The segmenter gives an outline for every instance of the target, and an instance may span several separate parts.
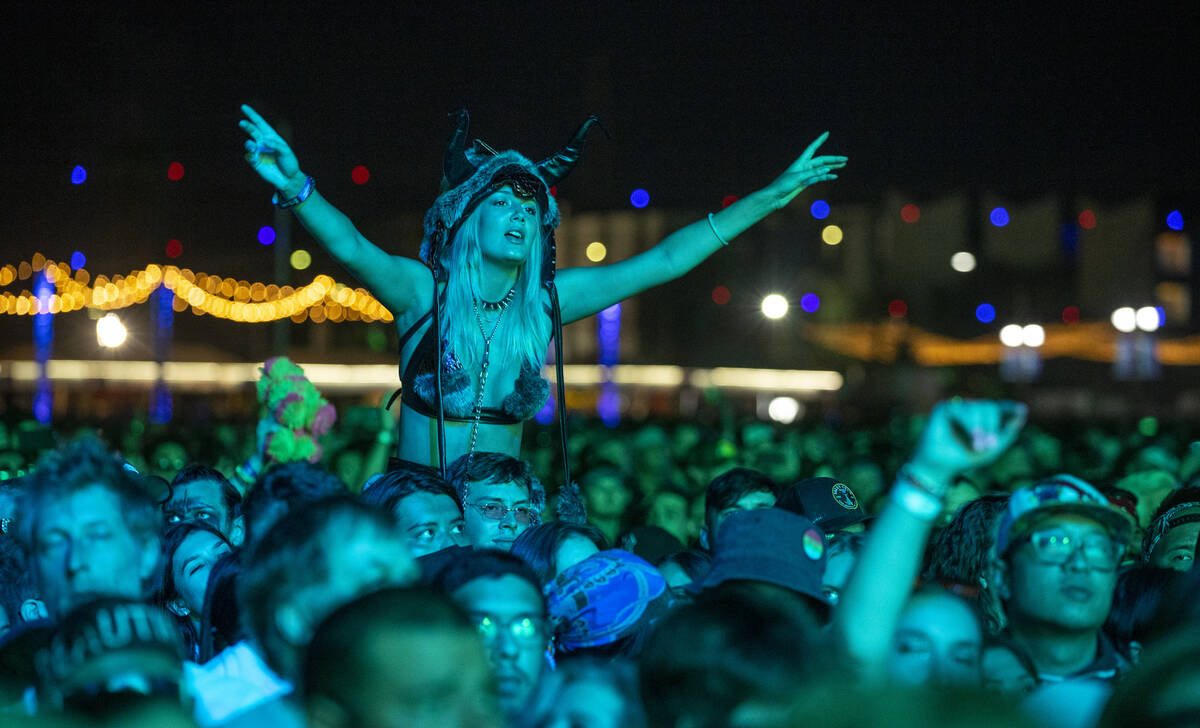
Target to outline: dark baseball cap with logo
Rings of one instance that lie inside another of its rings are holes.
[[[864,521],[869,518],[851,487],[843,481],[829,477],[810,477],[798,481],[784,489],[775,507],[805,516],[826,533],[832,533]]]

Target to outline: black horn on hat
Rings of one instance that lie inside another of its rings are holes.
[[[572,170],[583,153],[586,141],[586,137],[592,126],[598,125],[611,139],[611,136],[595,114],[586,119],[572,138],[562,149],[552,156],[538,162],[536,166],[539,173],[548,186],[553,185],[567,176]]]
[[[476,169],[466,155],[467,143],[470,121],[468,112],[464,107],[452,113],[454,129],[447,144],[443,160],[443,183],[446,189],[455,187],[469,179]]]

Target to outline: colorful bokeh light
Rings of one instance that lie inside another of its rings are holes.
[[[1010,217],[1008,211],[1003,207],[996,207],[991,212],[989,216],[990,222],[997,227],[1005,227],[1010,221]]]
[[[1061,315],[1063,322],[1067,324],[1077,324],[1080,320],[1080,311],[1078,307],[1073,305],[1069,305],[1064,308]]]
[[[1172,210],[1166,217],[1166,223],[1168,228],[1178,231],[1182,231],[1184,226],[1184,220],[1182,214],[1179,210]]]
[[[1079,226],[1084,229],[1090,230],[1095,228],[1096,224],[1096,216],[1093,210],[1088,209],[1081,212],[1078,217]]]
[[[649,195],[646,190],[639,188],[633,191],[630,196],[630,202],[632,206],[639,209],[644,208],[649,204]]]
[[[823,220],[829,216],[831,209],[829,203],[823,200],[818,199],[811,203],[810,210],[812,217],[819,220]]]
[[[87,178],[87,170],[82,166],[77,165],[73,169],[70,178],[71,183],[75,185],[83,184]]]
[[[815,293],[805,293],[800,300],[800,306],[802,310],[808,313],[814,313],[820,308],[820,299]]]
[[[263,245],[270,245],[274,243],[276,239],[276,231],[270,226],[262,226],[257,233],[257,240]]]
[[[178,181],[183,178],[185,171],[184,167],[179,161],[173,161],[168,165],[167,176],[168,180],[173,181]]]
[[[902,221],[909,224],[916,223],[920,217],[920,209],[917,205],[909,203],[903,206],[901,209],[900,213]]]
[[[893,299],[888,305],[888,314],[893,318],[900,318],[906,316],[908,309],[906,302],[901,299]]]
[[[174,259],[180,257],[183,251],[182,243],[176,239],[171,239],[166,243],[165,252],[168,258]]]
[[[713,302],[718,305],[726,305],[731,299],[731,293],[729,288],[723,285],[718,285],[712,289],[711,297]]]
[[[310,266],[312,261],[311,255],[306,249],[296,249],[291,253],[289,261],[293,269],[298,270],[305,270]]]
[[[77,270],[84,268],[86,264],[86,256],[80,251],[74,251],[70,259],[70,265],[72,269]]]
[[[362,165],[358,165],[353,168],[351,174],[351,178],[354,183],[358,185],[366,184],[370,177],[370,173],[367,167]]]
[[[721,205],[722,209],[727,207],[738,201],[738,197],[734,195],[727,195],[722,198]]]
[[[994,305],[986,302],[980,304],[976,307],[975,316],[978,321],[982,323],[990,323],[994,321],[996,317],[996,311]]]
[[[821,235],[823,242],[831,246],[840,244],[843,240],[844,235],[842,229],[836,225],[829,225],[822,229]]]

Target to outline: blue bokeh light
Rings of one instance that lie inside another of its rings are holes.
[[[996,317],[996,311],[993,305],[985,302],[978,305],[975,311],[975,316],[980,323],[990,323],[994,321]]]
[[[74,251],[70,259],[70,267],[75,270],[82,269],[86,264],[86,256],[80,251]]]
[[[649,203],[649,195],[646,190],[639,188],[633,191],[630,196],[630,203],[636,208],[645,208]]]
[[[997,207],[992,210],[989,217],[992,224],[998,227],[1004,227],[1009,223],[1010,219],[1008,211],[1003,207]]]
[[[72,184],[77,185],[83,184],[87,177],[87,173],[86,168],[76,165],[72,171],[70,179]]]
[[[823,200],[815,200],[810,207],[810,212],[813,218],[820,220],[824,219],[828,217],[831,209],[829,204]]]
[[[546,402],[540,411],[535,414],[534,418],[537,423],[545,425],[552,423],[555,417],[556,408],[555,397],[552,395],[547,398]]]
[[[1158,325],[1160,328],[1165,327],[1167,322],[1165,310],[1164,306],[1156,306],[1155,308],[1158,314]]]
[[[1182,214],[1179,210],[1172,210],[1166,217],[1166,223],[1168,227],[1173,230],[1180,231],[1183,229],[1184,222]]]
[[[810,293],[805,293],[800,300],[800,305],[803,310],[808,313],[814,313],[820,308],[820,299],[816,294]]]
[[[276,239],[276,231],[270,226],[264,226],[257,232],[257,240],[263,245],[271,245]]]

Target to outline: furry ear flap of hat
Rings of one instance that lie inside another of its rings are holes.
[[[587,510],[578,483],[573,481],[565,484],[559,490],[555,505],[555,513],[557,520],[580,525],[587,523]]]

